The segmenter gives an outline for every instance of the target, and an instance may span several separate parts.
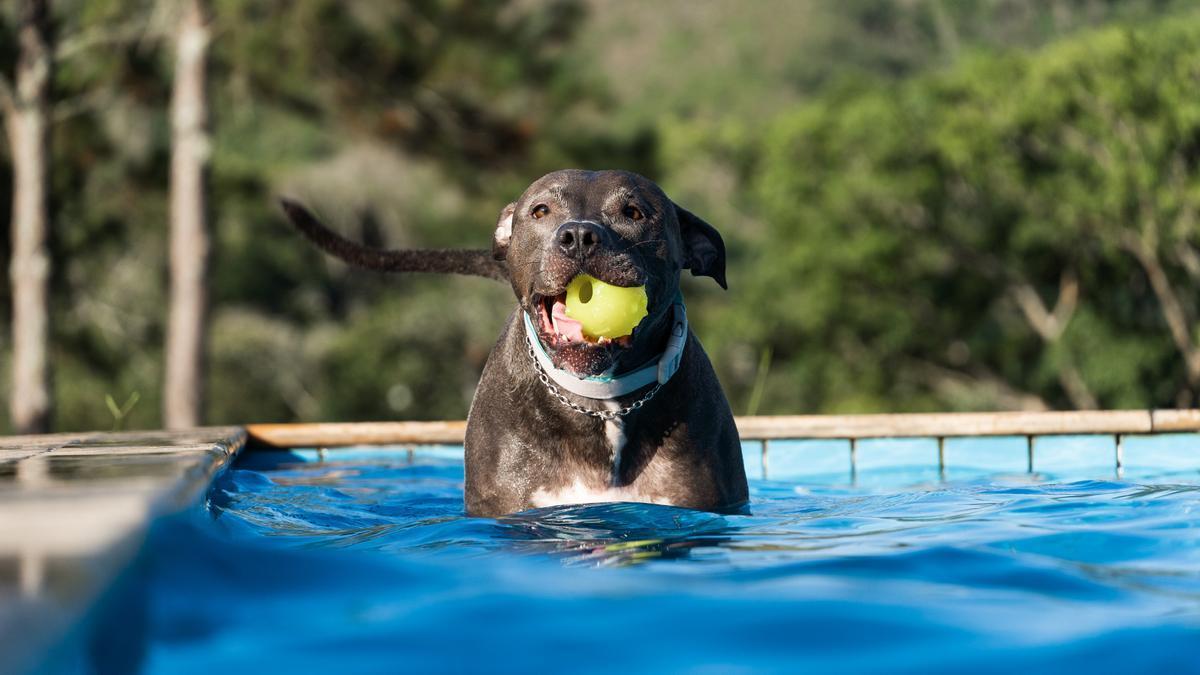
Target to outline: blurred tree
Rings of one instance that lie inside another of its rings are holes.
[[[207,124],[208,110],[206,75],[209,34],[209,11],[205,0],[187,0],[182,5],[175,38],[175,62],[173,92],[171,104],[171,164],[170,207],[171,216],[170,265],[171,282],[168,330],[166,338],[163,421],[167,428],[184,428],[198,426],[203,418],[204,377],[203,370],[206,328],[207,264],[209,241],[207,226],[207,192],[206,175],[210,146]]]
[[[50,259],[47,249],[50,221],[48,210],[49,162],[47,155],[51,122],[49,117],[54,63],[54,51],[49,0],[20,0],[17,19],[18,53],[12,83],[0,75],[0,104],[5,120],[13,167],[12,248],[10,267],[13,301],[12,331],[13,335],[12,384],[9,401],[13,429],[19,433],[41,433],[49,430],[52,403],[48,360],[50,312],[49,295]]]

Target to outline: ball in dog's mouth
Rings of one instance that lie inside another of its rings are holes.
[[[580,323],[566,316],[566,291],[555,295],[534,295],[531,304],[536,316],[530,317],[537,328],[538,338],[556,367],[584,376],[597,375],[609,369],[622,351],[632,346],[637,329],[629,335],[613,339],[603,337],[593,338],[585,334]]]
[[[580,322],[567,316],[566,305],[566,292],[551,296],[538,296],[534,298],[534,304],[538,314],[538,324],[539,336],[544,346],[555,349],[570,346],[597,347],[627,347],[632,344],[633,333],[618,338],[592,337],[585,333]]]

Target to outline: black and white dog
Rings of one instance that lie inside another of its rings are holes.
[[[285,200],[284,207],[293,223],[322,249],[354,265],[384,271],[463,273],[509,280],[518,302],[488,359],[469,411],[465,448],[466,470],[465,503],[469,515],[492,516],[552,505],[616,501],[650,502],[711,511],[738,511],[747,503],[748,493],[735,421],[709,360],[688,325],[679,286],[681,269],[712,278],[725,288],[725,248],[715,228],[671,201],[653,181],[629,172],[566,170],[544,176],[500,212],[491,251],[385,251],[363,248],[331,232],[299,205]],[[566,286],[581,272],[616,286],[646,286],[649,313],[627,339],[591,341],[564,312]]]

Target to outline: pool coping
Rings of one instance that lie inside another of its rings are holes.
[[[1100,411],[1037,411],[820,415],[741,416],[734,418],[742,441],[764,441],[788,439],[833,439],[854,440],[874,438],[1071,435],[1076,434],[1139,434],[1200,431],[1200,409],[1104,410]],[[251,444],[279,448],[302,447],[330,447],[360,445],[392,445],[463,444],[466,421],[395,421],[391,422],[340,422],[246,424]]]
[[[0,672],[24,672],[40,665],[45,654],[60,644],[135,557],[152,521],[196,505],[213,479],[244,448],[248,435],[243,427],[230,426],[171,431],[70,433],[0,438]]]

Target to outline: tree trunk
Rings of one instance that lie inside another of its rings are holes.
[[[210,148],[207,131],[206,60],[209,38],[205,0],[186,0],[176,36],[175,78],[171,112],[172,124],[172,153],[170,199],[171,228],[170,241],[170,310],[165,357],[164,422],[167,428],[185,428],[199,425],[202,419],[204,346],[206,305],[206,273],[209,242],[206,221],[206,173]]]
[[[19,12],[19,53],[13,86],[4,99],[6,126],[13,164],[13,205],[11,226],[12,250],[10,273],[13,297],[12,335],[13,339],[12,384],[10,395],[10,412],[13,429],[17,434],[42,433],[49,430],[52,404],[50,392],[50,369],[47,355],[49,338],[49,308],[48,287],[50,264],[47,243],[49,225],[48,206],[48,172],[49,102],[53,63],[48,0],[22,0]]]

